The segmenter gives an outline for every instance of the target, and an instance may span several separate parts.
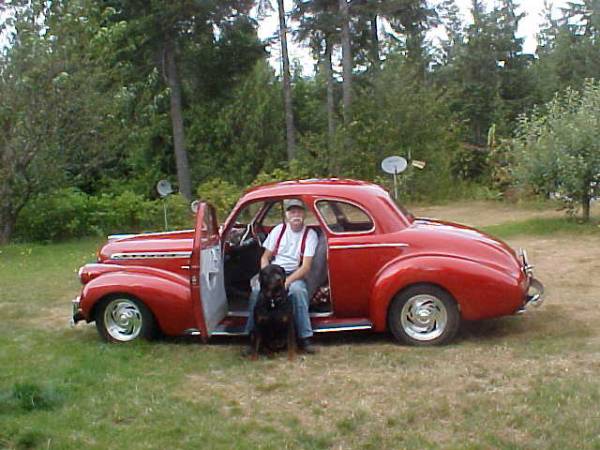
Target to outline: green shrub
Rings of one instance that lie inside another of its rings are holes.
[[[105,194],[90,196],[76,189],[63,189],[52,193],[40,195],[32,199],[21,212],[17,222],[15,238],[22,241],[50,241],[94,235],[104,235],[120,232],[134,232],[163,230],[164,225],[162,200],[148,200],[143,196],[127,191],[122,192],[117,195]],[[179,194],[166,198],[169,230],[193,227],[193,217],[187,201]]]
[[[196,192],[199,199],[210,203],[216,208],[217,214],[220,220],[224,219],[233,207],[243,192],[239,187],[222,179],[217,178],[205,182],[199,185]]]
[[[41,194],[30,200],[19,215],[16,226],[15,235],[18,239],[38,241],[51,241],[71,237],[83,236],[95,231],[90,222],[89,197],[84,193],[78,190],[69,188],[60,190],[53,193]]]
[[[195,216],[191,210],[190,203],[182,194],[168,196],[166,199],[168,230],[175,230],[190,229],[194,227],[195,223]],[[162,230],[164,227],[164,213],[163,200],[158,200],[154,202],[157,209],[158,219],[151,223],[159,224],[159,228],[155,226],[155,230]]]

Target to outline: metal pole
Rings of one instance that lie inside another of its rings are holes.
[[[395,168],[393,177],[394,179],[394,186],[395,200],[397,201],[398,196],[397,183],[397,168],[396,170]]]
[[[167,209],[166,198],[163,198],[163,205],[164,215],[165,231],[168,231],[167,212]]]

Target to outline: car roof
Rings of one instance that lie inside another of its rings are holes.
[[[349,179],[344,179],[331,178],[327,179],[315,179],[293,180],[270,183],[248,189],[245,193],[244,200],[251,200],[271,196],[275,197],[309,195],[350,197],[351,198],[373,195],[387,197],[389,196],[388,192],[380,186],[376,184],[364,181]]]

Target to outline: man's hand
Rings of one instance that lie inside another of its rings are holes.
[[[303,262],[299,269],[294,272],[286,278],[285,284],[286,290],[294,281],[304,279],[305,276],[310,270],[313,258],[314,257],[310,257],[306,256],[303,258]]]
[[[265,248],[265,249],[261,258],[260,264],[261,268],[261,269],[269,265],[272,257],[273,252]]]

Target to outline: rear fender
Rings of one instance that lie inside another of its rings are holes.
[[[116,271],[101,274],[85,285],[82,293],[80,306],[84,317],[88,323],[94,320],[95,307],[102,299],[119,294],[137,298],[145,304],[153,314],[162,332],[168,335],[177,335],[189,328],[197,328],[192,311],[189,282],[187,278],[163,270],[145,267],[138,270],[129,265],[126,271]]]
[[[423,283],[436,285],[445,290],[455,299],[459,306],[462,319],[475,320],[511,314],[519,308],[523,301],[526,290],[524,276],[508,273],[472,260],[446,256],[420,256],[398,259],[385,266],[378,274],[372,289],[369,308],[375,331],[385,331],[387,327],[387,314],[390,303],[398,293],[410,286]]]

